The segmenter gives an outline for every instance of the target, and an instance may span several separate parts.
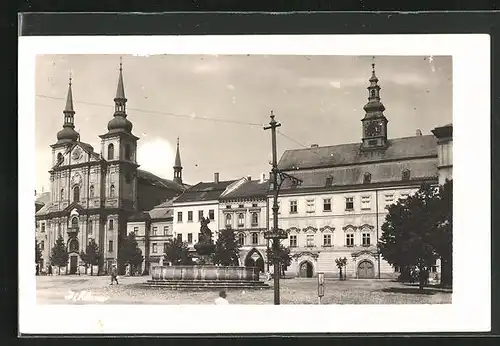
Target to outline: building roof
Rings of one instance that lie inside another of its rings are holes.
[[[278,168],[285,171],[325,167],[343,166],[372,163],[383,161],[394,161],[433,156],[437,156],[437,139],[432,135],[426,135],[392,139],[388,140],[388,145],[386,149],[382,150],[361,150],[361,143],[343,144],[339,145],[290,150],[285,151],[278,164]]]
[[[224,195],[220,197],[221,200],[238,199],[250,198],[255,197],[266,197],[269,190],[269,180],[265,180],[262,182],[259,180],[246,180],[245,182],[233,190]]]
[[[207,201],[218,200],[219,197],[225,190],[229,185],[237,181],[238,180],[230,180],[232,181],[210,182],[201,182],[195,185],[188,189],[180,196],[175,200],[175,203],[195,202],[200,201]]]
[[[142,170],[138,169],[137,174],[138,179],[146,183],[151,185],[160,187],[167,188],[178,191],[182,191],[186,190],[186,186],[182,184],[179,184],[171,180],[161,178],[154,174],[147,171]]]
[[[148,213],[151,220],[160,219],[164,219],[173,217],[173,200],[175,199],[170,199],[166,201],[154,207],[154,208],[147,212]]]
[[[43,192],[39,194],[36,197],[35,203],[41,205],[45,205],[49,203],[50,203],[50,192]]]
[[[51,211],[52,205],[52,203],[46,203],[41,209],[36,212],[35,216],[38,216],[47,214]]]
[[[150,220],[150,218],[148,212],[139,212],[130,216],[128,219],[129,222],[140,222],[148,220]]]
[[[410,176],[409,181],[419,181],[436,179],[438,175],[437,159],[433,158],[425,158],[420,159],[386,162],[372,164],[368,164],[353,166],[334,167],[311,170],[298,170],[294,172],[290,172],[291,175],[302,180],[302,184],[292,188],[292,182],[289,180],[283,181],[282,190],[290,189],[319,188],[327,188],[327,178],[331,178],[331,187],[337,187],[359,185],[368,185],[373,184],[403,182],[403,170],[410,170]],[[370,176],[369,183],[365,183],[365,175],[367,172]]]

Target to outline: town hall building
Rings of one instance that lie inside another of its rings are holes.
[[[443,184],[446,179],[452,179],[452,124],[434,129],[433,134],[423,135],[419,129],[414,136],[402,138],[389,138],[389,121],[384,114],[385,106],[381,101],[379,81],[373,68],[368,88],[368,103],[364,106],[365,116],[361,119],[362,139],[357,143],[323,146],[314,145],[309,148],[285,151],[277,165],[280,170],[301,180],[303,182],[284,181],[279,194],[279,227],[287,231],[289,237],[282,242],[290,247],[293,260],[287,274],[310,278],[320,272],[333,276],[339,275],[334,259],[346,257],[347,261],[347,276],[353,278],[368,278],[393,277],[398,269],[391,266],[378,255],[377,246],[387,211],[386,207],[418,190],[422,183]],[[432,270],[439,275],[439,262]],[[272,194],[268,194],[269,204],[272,205]]]

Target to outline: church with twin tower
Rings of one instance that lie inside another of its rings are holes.
[[[52,167],[49,172],[50,176],[50,202],[44,205],[36,214],[36,237],[42,250],[43,260],[41,268],[49,266],[50,252],[58,237],[62,236],[69,252],[68,273],[75,273],[81,262],[80,254],[92,238],[97,243],[104,259],[104,272],[114,263],[118,263],[120,272],[123,269],[119,260],[120,242],[126,234],[127,219],[135,213],[151,209],[156,205],[181,194],[187,187],[182,181],[182,171],[178,141],[174,170],[174,180],[168,180],[139,169],[137,153],[137,143],[139,138],[132,133],[133,124],[127,117],[125,92],[122,67],[120,62],[117,90],[114,100],[114,113],[107,126],[107,132],[99,136],[101,140],[100,153],[95,152],[92,146],[82,141],[79,134],[75,129],[75,114],[72,91],[72,82],[70,77],[65,108],[63,112],[63,127],[57,134],[57,142],[51,145],[52,151]]]

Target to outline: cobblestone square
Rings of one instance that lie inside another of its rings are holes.
[[[142,285],[149,277],[124,277],[119,279],[120,285],[109,285],[110,280],[108,276],[91,277],[87,276],[39,276],[37,280],[37,304],[195,304],[214,304],[214,300],[218,295],[218,290],[192,291],[157,288],[147,288]],[[325,294],[322,300],[322,304],[448,304],[452,302],[452,295],[450,291],[427,287],[422,294],[417,292],[417,287],[411,286],[388,280],[352,280],[342,281],[326,278],[325,283]],[[280,281],[281,304],[318,304],[317,289],[317,278],[293,278]],[[273,304],[273,288],[262,290],[227,290],[229,304]]]

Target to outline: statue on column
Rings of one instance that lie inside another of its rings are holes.
[[[212,232],[208,226],[210,222],[209,218],[208,217],[206,218],[202,217],[200,221],[201,226],[200,229],[200,236],[199,243],[204,244],[213,244],[212,237]]]

